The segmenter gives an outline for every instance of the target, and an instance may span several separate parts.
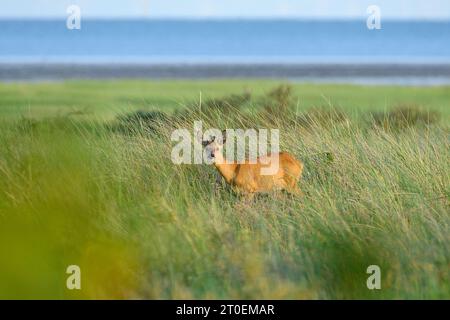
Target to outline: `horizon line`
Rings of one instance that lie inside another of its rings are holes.
[[[319,17],[297,16],[256,16],[252,17],[238,16],[165,16],[157,17],[135,16],[113,16],[109,17],[99,16],[89,16],[81,19],[85,21],[101,20],[106,21],[161,21],[234,21],[238,20],[243,21],[360,21],[364,21],[368,18],[364,16],[338,17]],[[446,22],[450,23],[450,17],[440,17],[436,18],[426,17],[387,17],[382,20],[390,22],[394,21],[431,22]],[[22,20],[35,21],[53,21],[66,20],[68,16],[47,16],[49,17],[19,16],[13,17],[0,15],[0,21]]]

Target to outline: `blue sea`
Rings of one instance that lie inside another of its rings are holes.
[[[382,30],[368,30],[365,20],[343,21],[267,20],[136,20],[82,20],[80,30],[68,30],[65,21],[0,20],[0,62],[23,63],[29,62],[90,63],[293,63],[450,63],[450,22],[412,21],[382,21]]]

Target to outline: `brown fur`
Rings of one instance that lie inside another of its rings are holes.
[[[262,192],[268,192],[276,190],[285,190],[293,193],[302,194],[297,184],[301,176],[303,168],[303,164],[288,153],[282,151],[279,155],[279,166],[277,172],[272,175],[261,175],[261,169],[265,167],[270,167],[270,164],[266,164],[268,159],[275,159],[271,154],[257,159],[256,163],[244,163],[240,164],[236,163],[228,163],[224,160],[222,155],[217,154],[216,159],[215,166],[228,184],[232,185],[239,192],[250,194]]]
[[[226,138],[225,130],[222,134],[224,137],[220,141],[215,139],[215,137],[208,141],[200,141],[208,150],[214,162],[215,166],[226,182],[239,192],[248,195],[252,195],[256,193],[267,192],[278,190],[285,190],[292,193],[298,194],[302,194],[297,184],[300,179],[303,169],[303,164],[288,153],[284,152],[276,154],[271,154],[258,158],[251,163],[248,160],[244,163],[227,162],[223,155],[223,148]],[[278,168],[275,173],[268,175],[262,174],[263,168],[266,168],[266,172],[274,164],[273,170],[276,168],[275,162],[277,159],[276,155],[278,155]]]

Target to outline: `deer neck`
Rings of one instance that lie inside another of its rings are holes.
[[[230,163],[226,162],[226,161],[222,153],[223,152],[218,152],[216,156],[216,160],[214,164],[217,169],[224,178],[229,185],[233,179],[234,178],[237,165],[236,163]]]

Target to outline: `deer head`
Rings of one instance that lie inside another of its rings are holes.
[[[226,129],[221,132],[216,132],[212,135],[207,135],[207,131],[204,135],[208,137],[207,139],[203,139],[198,131],[197,136],[198,141],[203,145],[204,151],[207,156],[208,160],[214,163],[219,159],[219,160],[223,158],[222,153],[223,148],[226,141]]]

